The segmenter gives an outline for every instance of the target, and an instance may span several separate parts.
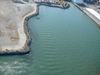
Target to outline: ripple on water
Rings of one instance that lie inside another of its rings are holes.
[[[29,21],[29,25],[32,32],[31,33],[31,34],[33,41],[31,45],[31,52],[29,55],[25,56],[21,56],[17,58],[15,57],[11,57],[14,59],[10,60],[10,59],[5,62],[4,63],[4,59],[0,60],[0,75],[100,75],[100,65],[99,67],[100,61],[100,34],[99,36],[100,31],[96,26],[96,24],[84,14],[75,7],[76,6],[71,5],[70,9],[63,10],[61,9],[56,8],[44,7],[45,6],[40,7],[40,12],[38,17],[40,17],[40,19],[39,20],[32,18]],[[16,60],[16,61],[14,60],[15,58]]]

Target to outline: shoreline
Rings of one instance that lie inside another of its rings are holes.
[[[28,26],[28,21],[30,18],[39,14],[39,6],[43,5],[42,4],[37,4],[33,2],[31,3],[20,4],[18,3],[14,3],[13,2],[14,6],[12,5],[10,6],[15,7],[22,10],[27,10],[26,7],[32,7],[32,8],[31,10],[30,8],[31,12],[29,10],[28,14],[27,11],[23,11],[25,12],[21,11],[21,13],[20,13],[16,11],[16,13],[19,13],[17,14],[23,17],[18,17],[21,21],[18,22],[19,25],[18,26],[16,29],[18,29],[19,38],[18,42],[19,40],[19,43],[15,45],[14,44],[14,48],[13,46],[9,44],[6,46],[2,45],[4,46],[0,46],[3,48],[0,50],[0,55],[17,55],[26,54],[30,52],[31,50],[29,46],[30,46],[32,40],[31,36],[29,32],[30,30]],[[58,6],[54,4],[55,5],[48,5],[46,6],[54,7],[63,8],[59,6]],[[67,4],[67,7],[69,7],[69,4]],[[12,7],[10,11],[13,9]],[[47,3],[43,4],[44,5],[47,5],[45,4]],[[24,8],[26,9],[23,9]],[[22,23],[19,23],[20,22]]]
[[[49,2],[34,2],[37,4],[40,6],[40,5],[44,5],[50,7],[54,7],[58,8],[65,9],[69,8],[71,6],[65,1],[59,1],[58,4],[54,3],[49,3],[51,2],[47,3]]]
[[[30,30],[28,26],[28,21],[30,18],[39,14],[39,6],[42,5],[46,5],[51,7],[55,7],[62,8],[58,6],[48,5],[46,3],[44,4],[29,3],[23,4],[24,5],[26,6],[23,6],[22,5],[22,9],[23,7],[27,6],[26,7],[29,5],[35,10],[32,10],[32,11],[25,14],[24,13],[24,18],[23,16],[21,22],[19,26],[21,27],[17,28],[18,29],[19,39],[20,37],[19,42],[17,45],[14,45],[17,47],[13,48],[12,45],[8,45],[7,47],[9,48],[4,48],[4,50],[0,50],[0,55],[15,55],[26,54],[30,52],[31,50],[29,46],[30,46],[32,40],[31,36],[29,32]],[[73,4],[77,7],[87,15],[88,15],[91,19],[97,23],[95,20],[93,20],[93,17],[92,19],[90,15],[85,12],[84,8],[81,7],[75,3],[72,2],[72,4]],[[19,7],[20,6],[20,8],[22,4],[16,4],[14,2],[15,5]],[[99,22],[98,26],[99,24],[99,28],[100,27],[99,23],[100,24]],[[69,4],[68,5],[69,7]]]
[[[90,8],[87,8],[82,11],[95,22],[98,26],[100,29],[100,18],[97,18],[100,17],[100,14],[99,14],[94,10]],[[91,9],[93,12],[92,12],[87,9]],[[96,13],[93,13],[94,11]],[[98,17],[97,16],[98,14]]]
[[[0,55],[16,55],[25,54],[30,52],[30,47],[29,46],[31,43],[32,39],[29,33],[28,21],[30,17],[31,18],[33,16],[35,16],[39,14],[39,6],[37,4],[29,3],[25,5],[31,5],[32,6],[34,10],[31,12],[30,12],[23,17],[20,25],[21,25],[18,29],[17,27],[18,31],[20,40],[19,38],[19,44],[16,45],[16,48],[13,47],[9,45],[6,50],[0,50]],[[17,3],[17,5],[18,5],[18,4]],[[19,3],[19,5],[20,5],[20,4]],[[24,41],[24,42],[23,43],[23,41]]]
[[[31,36],[29,32],[30,31],[28,25],[28,21],[30,18],[39,14],[39,6],[43,4],[37,4],[33,2],[31,3],[20,4],[18,3],[12,3],[14,4],[10,6],[12,7],[10,11],[12,11],[12,9],[16,10],[17,7],[19,9],[16,11],[14,12],[18,14],[18,17],[15,17],[20,20],[17,21],[18,25],[17,23],[18,27],[15,29],[17,29],[19,36],[18,34],[19,39],[18,40],[17,39],[18,43],[14,45],[10,44],[9,43],[6,47],[5,45],[1,46],[2,47],[0,51],[0,55],[15,55],[26,54],[30,52],[31,50],[29,46],[30,46],[32,40]],[[27,10],[26,8],[30,8],[30,7],[33,9],[29,9],[31,11],[24,11]],[[52,5],[50,6],[53,7],[57,7],[61,8],[61,7],[54,5],[56,6]],[[21,12],[20,14],[18,10],[23,10]],[[69,6],[69,5],[70,4],[66,5]],[[7,9],[9,9],[8,7]]]
[[[77,4],[73,2],[71,3],[77,7],[77,8],[83,12],[96,23],[100,29],[100,19],[97,19],[99,18],[95,16],[97,15],[93,15],[93,13],[89,11],[87,11],[88,7],[82,7]],[[94,11],[99,14],[98,12],[93,9],[93,11]],[[90,9],[92,9],[91,7]]]

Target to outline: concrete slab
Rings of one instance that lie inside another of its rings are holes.
[[[94,10],[90,8],[86,8],[87,12],[88,11],[98,19],[100,20],[100,14]]]

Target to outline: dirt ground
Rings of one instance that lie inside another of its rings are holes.
[[[25,17],[28,17],[26,16],[34,12],[34,8],[36,8],[34,4],[27,4],[13,3],[12,0],[0,0],[0,52],[6,52],[6,50],[8,51],[9,49],[9,51],[13,50],[17,51],[15,50],[19,50],[24,47],[26,43],[27,37],[24,30],[24,23]]]

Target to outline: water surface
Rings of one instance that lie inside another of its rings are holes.
[[[48,7],[44,6],[40,6],[39,14],[37,17],[41,18],[39,19],[32,17],[28,22],[29,26],[31,30],[30,32],[33,42],[32,40],[31,49],[31,53],[27,55],[17,56],[1,56],[0,59],[0,75],[100,75],[100,30],[95,22],[93,21],[82,12],[73,5],[71,3],[71,7],[68,9],[63,9]]]

